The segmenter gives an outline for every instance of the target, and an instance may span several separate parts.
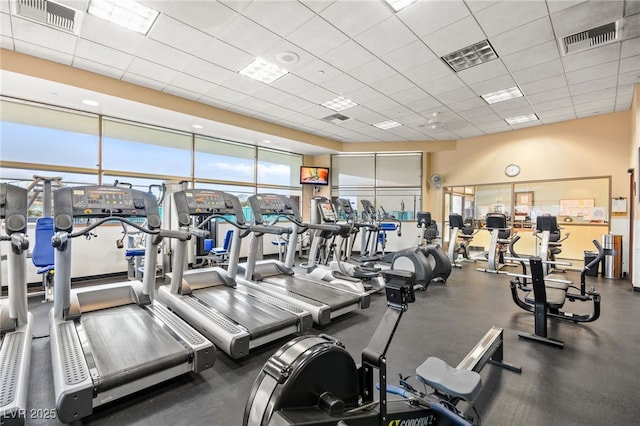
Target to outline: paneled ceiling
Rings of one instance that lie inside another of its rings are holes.
[[[640,83],[640,1],[507,0],[503,1],[455,0],[419,0],[397,13],[382,0],[140,1],[161,13],[147,35],[137,34],[89,14],[83,16],[76,34],[56,29],[13,14],[9,0],[2,0],[0,8],[1,47],[57,62],[344,143],[363,142],[455,140],[630,109],[634,84]],[[565,56],[559,38],[616,21],[620,32],[616,40]],[[493,47],[499,58],[455,73],[440,57],[486,39]],[[270,84],[260,83],[237,72],[258,57],[287,69],[289,73]],[[340,95],[352,100],[359,105],[340,112],[349,119],[337,122],[323,119],[337,112],[319,105]],[[480,95],[517,86],[524,96],[490,105]],[[509,125],[504,119],[536,113],[538,121]],[[61,4],[86,12],[88,1],[59,0]],[[385,131],[372,125],[390,119],[402,125]],[[2,93],[29,90],[2,85]],[[435,112],[440,125],[430,128],[429,121]],[[282,61],[297,56],[298,60],[290,64]]]

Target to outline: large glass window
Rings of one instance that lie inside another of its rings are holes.
[[[292,154],[260,148],[258,148],[257,179],[257,184],[267,185],[290,186],[300,187],[299,180],[300,166],[302,166],[302,156],[297,154]]]
[[[336,155],[332,156],[332,196],[350,199],[355,210],[362,210],[361,201],[364,199],[369,200],[381,214],[388,214],[400,220],[415,220],[416,212],[421,209],[422,201],[421,195],[422,169],[422,155],[418,153],[406,154],[374,154]]]
[[[1,113],[0,130],[0,157],[4,163],[9,162],[43,165],[43,167],[62,166],[70,168],[97,169],[99,152],[98,123],[98,117],[94,115],[74,113],[52,108],[40,107],[22,103],[2,100],[0,104]]]
[[[255,147],[216,140],[199,136],[196,136],[195,141],[194,175],[196,179],[217,180],[239,182],[254,182],[254,175],[256,151]]]
[[[138,125],[110,119],[103,119],[102,168],[107,171],[120,171],[163,176],[179,176],[187,178],[191,176],[192,136],[188,134],[149,126]]]

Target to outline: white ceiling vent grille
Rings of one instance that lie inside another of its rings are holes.
[[[15,3],[14,15],[30,19],[39,23],[47,25],[58,29],[77,34],[79,33],[81,17],[82,13],[76,10],[48,0],[17,0]]]
[[[564,55],[568,55],[617,41],[619,40],[622,26],[622,18],[620,20],[564,37],[559,40]]]
[[[346,116],[338,113],[336,114],[330,115],[326,117],[323,118],[323,120],[335,123],[337,123],[348,120],[350,118]]]

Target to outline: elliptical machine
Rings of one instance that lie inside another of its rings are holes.
[[[432,242],[440,237],[436,222],[431,220],[431,212],[417,212],[417,225],[421,230],[421,238],[419,247],[423,252],[430,263],[432,268],[432,282],[445,282],[451,273],[452,269],[452,265],[450,260],[445,254],[440,245]]]
[[[470,407],[482,388],[480,372],[487,361],[519,373],[522,368],[502,362],[503,348],[502,329],[493,326],[455,369],[436,357],[430,357],[416,369],[417,380],[434,389],[434,393],[419,392],[403,378],[398,386],[387,386],[386,355],[403,313],[407,311],[409,303],[415,302],[413,274],[405,271],[385,270],[387,310],[367,347],[362,351],[362,365],[358,367],[342,342],[326,335],[310,335],[298,337],[285,344],[268,359],[255,381],[245,408],[243,426],[292,425],[350,425],[355,426],[415,424],[426,425],[477,425],[479,421],[474,409],[469,412],[463,408],[462,400]],[[406,399],[387,401],[387,393],[397,393]],[[380,387],[380,401],[374,401],[374,386]],[[379,371],[377,385],[374,378],[374,369]]]

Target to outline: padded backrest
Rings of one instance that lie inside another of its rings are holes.
[[[536,231],[540,232],[545,231],[549,231],[550,233],[549,242],[555,242],[560,239],[560,230],[557,223],[557,217],[549,215],[542,215],[537,217],[536,222]]]
[[[449,223],[451,228],[458,227],[456,228],[461,229],[464,227],[464,223],[463,219],[461,215],[456,213],[454,213],[449,215]]]
[[[486,228],[491,229],[495,229],[497,228],[502,229],[507,228],[507,222],[505,213],[499,213],[495,212],[493,213],[488,213],[486,216]]]
[[[226,232],[223,244],[223,248],[224,250],[228,250],[230,247],[230,245],[232,237],[234,231],[231,229],[230,229]]]
[[[35,242],[32,254],[32,262],[38,268],[53,265],[54,263],[55,250],[51,244],[51,240],[55,233],[53,221],[53,217],[42,217],[37,220],[35,228]]]

